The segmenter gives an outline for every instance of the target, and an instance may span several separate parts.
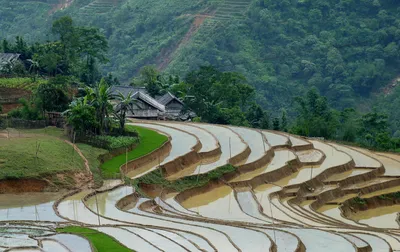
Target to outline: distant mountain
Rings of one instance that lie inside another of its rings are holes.
[[[143,65],[156,64],[160,69],[175,73],[184,74],[200,65],[211,64],[222,70],[236,71],[245,75],[251,84],[258,89],[258,102],[273,111],[287,106],[290,110],[292,97],[303,94],[311,87],[316,86],[322,94],[327,96],[331,104],[337,108],[355,106],[367,110],[370,104],[375,100],[374,95],[389,84],[399,74],[400,16],[400,2],[393,0],[301,0],[209,0],[122,0],[28,1],[16,1],[0,0],[0,38],[11,38],[17,35],[22,35],[32,41],[47,38],[46,32],[52,20],[63,15],[71,15],[78,25],[98,26],[108,38],[110,47],[109,56],[110,62],[104,67],[104,71],[113,73],[125,82],[129,81]]]

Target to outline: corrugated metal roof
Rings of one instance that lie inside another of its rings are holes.
[[[156,100],[149,95],[147,93],[146,89],[143,87],[135,88],[137,87],[125,86],[112,86],[110,90],[112,95],[117,95],[119,92],[126,96],[131,92],[133,95],[135,99],[139,99],[153,107],[163,112],[165,112],[165,105],[161,104]]]
[[[10,53],[0,53],[0,69],[6,65],[9,64],[11,64],[18,60],[20,56],[20,54]]]
[[[165,106],[166,105],[172,101],[172,100],[176,100],[177,101],[183,105],[183,102],[180,100],[175,96],[172,93],[168,92],[166,94],[158,98],[157,97],[157,101],[161,104]]]

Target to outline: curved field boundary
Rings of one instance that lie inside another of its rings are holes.
[[[244,161],[250,154],[251,150],[248,145],[240,135],[234,131],[224,125],[216,125],[205,123],[191,123],[188,125],[196,126],[196,124],[199,125],[207,125],[217,127],[222,127],[230,131],[239,138],[242,143],[246,146],[244,150],[240,153],[234,156],[227,160],[227,164],[236,165],[237,165]],[[213,136],[214,134],[210,132]]]
[[[75,227],[73,226],[69,227],[65,227],[67,228],[65,229],[70,231],[63,231],[64,228],[60,228],[56,231],[62,234],[66,234],[75,235],[80,237],[88,241],[92,251],[94,252],[97,251],[107,251],[105,250],[101,250],[105,248],[103,243],[97,245],[97,239],[93,239],[93,237],[90,237],[95,235],[101,237],[103,241],[106,239],[111,240],[111,241],[116,244],[112,244],[113,249],[117,248],[119,250],[117,251],[125,252],[132,251],[129,249],[124,245],[116,239],[106,234],[93,229],[90,229],[90,227],[86,227],[78,226],[76,228],[85,230],[89,231],[92,233],[85,232],[87,233],[76,231],[76,232],[71,230],[72,227],[72,229]]]
[[[201,162],[201,158],[198,152],[202,147],[202,145],[197,136],[186,131],[156,123],[150,122],[144,121],[146,122],[139,122],[143,124],[155,125],[168,128],[185,133],[195,138],[197,142],[195,146],[193,146],[191,151],[183,155],[179,156],[172,160],[158,167],[157,169],[160,169],[165,177],[172,175],[192,166],[197,165]],[[150,129],[153,130],[155,129]]]
[[[217,157],[221,154],[221,146],[218,140],[211,132],[206,129],[201,128],[196,126],[193,124],[181,123],[173,122],[169,122],[165,124],[161,123],[155,123],[163,126],[167,126],[178,129],[179,131],[179,128],[176,128],[176,125],[183,125],[187,124],[187,126],[193,127],[206,132],[212,136],[216,143],[216,148],[210,151],[205,152],[201,152],[199,151],[198,153],[202,159],[202,160],[207,159],[211,159]],[[200,142],[202,141],[199,138]]]
[[[128,163],[120,166],[120,170],[122,174],[127,174],[143,166],[159,161],[161,157],[165,157],[170,151],[172,147],[171,144],[171,136],[163,132],[158,131],[153,129],[150,129],[163,135],[167,136],[168,140],[165,142],[158,148],[140,157],[133,160],[128,161]]]

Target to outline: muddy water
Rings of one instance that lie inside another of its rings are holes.
[[[245,213],[253,217],[264,221],[268,223],[272,223],[272,220],[264,215],[261,214],[259,206],[256,200],[255,200],[251,191],[240,191],[236,193],[236,196],[239,204],[243,211]]]
[[[128,188],[128,194],[126,188],[122,187],[114,190],[110,192],[102,193],[106,196],[99,195],[98,200],[100,204],[104,205],[104,216],[115,219],[131,223],[146,225],[150,225],[156,227],[167,227],[178,230],[194,232],[208,239],[211,243],[222,251],[225,247],[227,251],[236,251],[232,245],[224,234],[213,230],[201,227],[197,227],[190,225],[157,219],[153,217],[148,217],[125,212],[121,211],[114,206],[120,198],[133,192],[132,188]],[[95,198],[90,198],[87,203],[93,210]],[[102,201],[101,203],[99,199]]]
[[[395,206],[378,207],[380,208],[365,210],[367,211],[360,211],[351,215],[350,218],[364,224],[368,225],[372,227],[384,228],[388,228],[399,229],[399,225],[396,220],[397,216],[400,211],[400,205],[393,205]]]
[[[125,194],[126,188],[121,187],[109,192],[103,193],[108,196],[104,199],[103,197],[99,197],[99,199],[105,200],[106,207],[104,212],[106,216],[126,222],[153,226],[154,228],[159,227],[167,227],[171,229],[190,232],[194,232],[209,240],[219,251],[237,251],[227,237],[228,235],[233,241],[234,243],[244,251],[249,251],[248,249],[252,248],[254,252],[262,249],[269,248],[270,244],[270,240],[264,235],[250,230],[228,226],[192,221],[184,220],[171,217],[162,216],[158,216],[152,213],[147,213],[142,215],[138,215],[133,213],[122,212],[115,207],[116,202],[121,198],[121,194]],[[204,248],[208,251],[210,249]]]
[[[92,252],[91,247],[88,241],[85,239],[79,236],[67,234],[59,234],[49,237],[50,239],[55,240],[62,244],[66,247],[71,251],[90,252]]]
[[[341,151],[342,151],[350,155],[354,161],[355,162],[355,166],[358,167],[379,168],[381,165],[378,161],[354,149],[350,148],[340,145],[332,143],[330,143],[330,145]]]
[[[243,143],[238,134],[237,134],[228,128],[218,126],[203,124],[195,124],[199,127],[207,130],[213,134],[216,137],[220,144],[222,153],[219,160],[213,163],[199,166],[190,175],[208,172],[226,164],[227,164],[229,159],[243,152],[247,145]]]
[[[62,252],[68,252],[70,251],[63,246],[63,245],[56,241],[50,240],[43,240],[42,243],[42,249],[46,252],[55,252],[53,251]]]
[[[166,220],[177,221],[191,225],[195,224],[197,225],[215,229],[223,232],[228,235],[239,248],[243,251],[263,251],[268,250],[271,245],[267,237],[261,233],[246,229],[233,227],[224,225],[219,225],[202,222],[191,221],[183,220],[163,216],[159,216],[153,215],[157,218],[161,218]],[[149,215],[149,213],[143,213],[141,214]]]
[[[294,219],[295,219],[299,222],[306,224],[306,225],[318,227],[323,226],[327,226],[323,222],[317,219],[316,220],[316,216],[311,217],[311,218],[305,214],[305,213],[295,206],[293,206],[288,202],[289,198],[287,199],[283,199],[276,204],[278,205],[277,206],[289,216]]]
[[[396,251],[400,250],[400,244],[399,240],[395,239],[393,236],[386,233],[370,231],[362,230],[363,229],[357,230],[344,228],[336,227],[334,228],[324,228],[333,232],[335,232],[348,233],[356,236],[364,240],[365,240],[372,246],[371,242],[370,242],[369,238],[371,235],[371,240],[381,245],[377,248],[381,247],[383,249],[381,250],[372,250],[375,251],[387,251],[389,250],[384,249],[390,247],[386,244],[390,244],[390,246],[394,251]],[[377,239],[372,239],[374,237]]]
[[[201,251],[213,251],[213,247],[212,249],[209,244],[206,241],[206,240],[199,236],[194,234],[180,231],[175,231],[175,232],[183,237],[188,240],[195,244],[203,250]]]
[[[358,196],[358,194],[347,194],[343,196],[332,201],[330,202],[341,203],[342,203],[347,200]]]
[[[88,209],[87,209],[82,200],[85,196],[92,191],[83,191],[79,193],[72,196],[68,197],[59,204],[57,208],[61,216],[71,220],[76,221],[83,223],[95,225],[102,224],[120,224],[120,223],[99,217]],[[93,203],[95,212],[99,211],[99,213],[104,212],[106,206],[99,201],[97,205],[96,202]],[[96,209],[98,204],[98,210]]]
[[[163,236],[157,233],[150,230],[143,229],[134,227],[125,227],[122,229],[132,232],[145,240],[149,242],[158,248],[160,248],[165,251],[175,251],[179,252],[179,251],[183,252],[187,250],[184,249],[172,240],[170,240]]]
[[[274,133],[273,132],[263,131],[263,133],[267,139],[267,140],[269,144],[270,145],[274,147],[275,146],[282,146],[288,144],[289,141],[287,137],[285,136]]]
[[[281,203],[278,197],[272,197],[270,200],[271,204],[270,209],[270,215],[274,218],[283,221],[296,224],[302,225],[304,223],[303,222],[299,220],[299,216],[298,216],[294,213],[292,211],[288,211]],[[286,198],[281,200],[286,201]]]
[[[323,185],[322,187],[318,187],[314,192],[311,192],[305,195],[308,197],[313,197],[314,195],[314,197],[318,196],[318,195],[328,191],[330,191],[337,188],[338,187],[337,185],[333,185],[329,184],[330,185]]]
[[[256,196],[259,203],[262,207],[263,211],[263,213],[271,218],[274,218],[273,211],[272,213],[270,212],[277,209],[272,209],[272,205],[270,200],[269,198],[272,193],[282,190],[281,189],[280,187],[269,184],[264,184],[254,189],[255,193]]]
[[[94,228],[97,230],[106,234],[110,235],[130,249],[138,251],[147,251],[152,252],[157,251],[161,251],[161,250],[157,248],[147,241],[143,239],[137,235],[126,230],[121,228],[107,227],[101,227],[99,228]]]
[[[288,137],[289,141],[291,142],[293,147],[300,146],[308,145],[309,143],[309,142],[299,137],[296,137],[292,135],[287,134],[283,134],[287,137]]]
[[[284,228],[278,228],[287,231],[294,234],[298,236],[305,246],[307,251],[314,252],[319,252],[324,251],[328,252],[333,251],[331,252],[344,251],[354,251],[356,250],[353,246],[351,242],[348,241],[342,237],[333,233],[329,233],[327,232],[314,229],[306,229]]]
[[[27,235],[23,234],[0,234],[0,247],[23,247],[38,246],[38,244],[36,240],[32,239]]]
[[[369,198],[380,195],[388,194],[396,192],[399,192],[400,190],[400,186],[394,186],[396,187],[387,188],[389,189],[379,190],[368,194],[364,194],[360,196],[363,198]]]
[[[357,148],[354,147],[352,148],[364,154],[372,157],[376,159],[382,163],[385,168],[385,171],[384,176],[400,176],[400,162],[385,156],[379,155],[376,153],[365,149]]]
[[[335,221],[320,213],[315,211],[311,208],[311,203],[315,202],[313,200],[309,200],[302,203],[301,206],[293,205],[291,205],[292,207],[296,209],[310,218],[313,218],[317,220],[315,221],[322,223],[326,223],[330,225]]]
[[[311,162],[315,163],[319,161],[323,158],[323,153],[318,150],[311,149],[313,150],[309,150],[296,152],[296,154],[298,157],[300,161],[300,162],[304,163]]]
[[[190,211],[180,205],[174,198],[177,194],[171,194],[163,200],[157,201],[157,203],[161,206],[166,208],[166,210],[179,214],[190,215],[197,215],[197,213]]]
[[[383,240],[379,238],[372,235],[356,233],[353,233],[353,235],[358,237],[363,240],[368,242],[372,249],[372,251],[384,251],[388,252],[391,251],[389,245]]]
[[[270,243],[266,236],[264,236],[258,232],[255,232],[247,229],[239,228],[223,225],[219,225],[202,222],[192,221],[181,219],[177,216],[172,217],[174,218],[163,216],[159,216],[153,213],[143,212],[139,210],[135,210],[136,213],[140,213],[147,216],[153,216],[154,218],[158,218],[171,221],[184,223],[190,225],[196,225],[205,227],[210,228],[221,231],[228,235],[238,247],[242,249],[242,251],[246,251],[250,250],[257,251],[258,247],[261,251],[268,250]],[[199,245],[205,243],[203,242],[199,243],[197,238],[197,240],[191,240]]]
[[[173,241],[174,241],[190,251],[199,252],[201,251],[194,245],[194,244],[190,242],[190,239],[186,239],[184,236],[178,235],[178,234],[174,232],[170,232],[163,230],[151,230],[154,232],[164,236],[168,238]]]
[[[275,243],[277,247],[277,251],[282,252],[280,251],[287,252],[291,252],[296,251],[297,247],[299,243],[298,239],[294,235],[287,232],[283,232],[283,231],[277,229],[273,229],[257,228],[257,230],[259,230],[267,234]]]
[[[251,129],[236,127],[231,127],[233,126],[229,127],[229,128],[241,136],[243,140],[247,143],[251,150],[251,152],[249,156],[246,161],[246,164],[251,163],[261,158],[265,155],[267,150],[270,148],[268,144],[264,141],[264,138],[262,134],[258,131]]]
[[[393,180],[397,179],[396,178],[390,177],[378,177],[380,178],[375,178],[375,179],[363,182],[350,185],[345,187],[345,189],[358,189],[366,187],[377,184],[387,182]]]
[[[340,235],[349,240],[359,248],[364,248],[368,246],[369,244],[365,241],[358,237],[348,234],[342,234]]]
[[[0,202],[2,202],[0,206],[0,221],[21,220],[46,221],[65,221],[56,215],[53,209],[53,205],[54,201],[63,195],[59,193],[24,193],[22,194],[0,194]]]
[[[213,189],[214,190],[198,195],[196,195],[188,199],[180,204],[185,208],[198,213],[202,216],[212,218],[235,221],[256,222],[258,223],[262,221],[253,218],[247,215],[241,210],[239,205],[235,198],[234,191],[228,186],[223,185]]]
[[[177,158],[177,157],[182,156],[192,151],[192,148],[196,145],[197,141],[196,137],[182,131],[168,127],[163,126],[159,125],[149,124],[135,123],[135,125],[151,129],[155,129],[170,135],[172,139],[171,142],[172,147],[170,152],[168,156],[162,161],[160,165],[162,165]],[[143,175],[159,167],[156,165],[140,175]],[[139,175],[135,176],[138,177]]]
[[[326,156],[326,158],[322,164],[318,167],[302,168],[296,178],[295,178],[289,182],[290,185],[299,184],[311,179],[315,177],[326,170],[333,167],[345,164],[351,161],[350,156],[342,152],[338,151],[331,146],[321,142],[317,141],[311,141],[315,148],[319,150],[323,151]]]
[[[340,181],[350,177],[367,173],[374,171],[371,169],[353,169],[339,174],[335,174],[331,176],[327,179],[326,178],[325,182],[332,181]]]
[[[176,128],[190,133],[196,136],[200,141],[202,145],[202,147],[199,152],[208,152],[213,150],[217,148],[218,147],[218,143],[216,139],[212,134],[205,130],[197,127],[192,124],[178,123],[173,123],[163,122],[161,123],[157,122],[157,124],[159,124],[167,126]]]
[[[341,212],[339,208],[341,206],[337,205],[325,205],[319,209],[317,211],[329,217],[337,220],[344,223],[355,226],[359,226],[361,225],[357,223],[342,216]]]
[[[296,158],[296,157],[292,151],[285,149],[281,149],[283,150],[279,150],[275,151],[275,155],[270,163],[265,166],[265,167],[249,172],[242,174],[239,176],[231,180],[231,182],[245,181],[250,180],[255,177],[262,174],[276,170],[283,167],[288,161],[293,160]]]

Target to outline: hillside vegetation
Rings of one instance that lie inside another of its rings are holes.
[[[312,87],[317,87],[334,108],[357,107],[362,110],[369,110],[381,88],[389,84],[398,74],[400,27],[399,3],[393,0],[383,1],[378,0],[314,1],[307,0],[301,1],[254,0],[242,1],[227,0],[223,1],[156,0],[149,1],[139,0],[101,1],[77,0],[68,8],[50,15],[48,10],[52,8],[52,1],[37,2],[0,0],[6,15],[0,15],[0,37],[11,38],[16,35],[23,35],[29,40],[33,41],[40,36],[43,41],[49,37],[48,27],[53,20],[64,15],[70,15],[78,25],[96,26],[104,33],[109,43],[108,62],[103,68],[105,72],[111,72],[126,84],[143,65],[152,64],[165,67],[166,71],[184,76],[188,71],[196,69],[201,65],[215,65],[219,70],[240,72],[258,90],[256,98],[259,104],[271,111],[278,111],[285,107],[290,115],[295,112],[291,109],[294,95],[304,94]],[[393,111],[381,105],[386,101],[378,100],[380,109],[389,113]],[[199,14],[205,14],[205,20],[197,18]],[[164,61],[171,62],[166,66],[162,66]]]

